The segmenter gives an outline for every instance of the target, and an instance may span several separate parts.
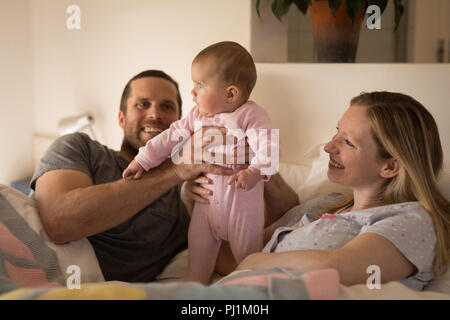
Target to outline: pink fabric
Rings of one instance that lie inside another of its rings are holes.
[[[4,261],[3,265],[11,282],[23,287],[62,286],[56,282],[49,282],[46,277],[44,269],[19,267],[14,265],[8,261]],[[14,236],[4,224],[0,223],[0,249],[18,258],[24,258],[37,263],[30,249],[25,245],[15,236]]]
[[[4,266],[8,274],[10,280],[14,283],[22,287],[36,288],[39,287],[61,287],[60,283],[54,282],[49,282],[46,277],[44,270],[35,268],[27,268],[17,267],[13,265],[7,261],[5,261]]]
[[[19,257],[23,257],[35,261],[34,257],[32,253],[29,248],[24,245],[21,241],[14,236],[4,224],[0,223],[0,249],[13,255]]]
[[[213,192],[213,196],[209,197],[210,205],[196,203],[190,225],[188,238],[189,246],[189,279],[208,283],[210,277],[213,272],[221,240],[229,241],[235,259],[240,263],[247,255],[261,250],[263,245],[264,210],[263,203],[263,195],[264,183],[267,179],[261,180],[250,190],[245,191],[227,184],[228,177],[208,175],[213,181],[213,185],[207,185]],[[179,141],[184,141],[202,127],[209,126],[224,127],[228,129],[230,133],[236,136],[238,145],[244,144],[246,135],[249,146],[256,154],[249,166],[262,170],[273,164],[269,162],[272,150],[279,152],[278,139],[267,139],[270,134],[271,122],[267,112],[253,101],[249,101],[231,113],[223,113],[208,117],[201,115],[197,107],[193,108],[186,117],[171,124],[170,128],[148,141],[145,147],[140,148],[139,152],[135,159],[145,170],[158,166],[183,144]],[[209,150],[218,153],[231,155],[234,145],[227,144],[224,151],[222,144],[218,143],[217,149]]]
[[[272,278],[288,279],[292,278],[290,275],[282,273],[269,273],[271,274],[261,275],[250,276],[234,279],[223,284],[226,285],[257,285],[267,287],[269,283],[269,279]]]
[[[317,270],[304,273],[302,277],[310,300],[333,300],[337,298],[339,293],[339,274],[337,270],[333,269],[324,269],[320,270]],[[267,274],[248,276],[238,278],[225,282],[225,285],[256,285],[268,287],[270,278],[275,278],[288,279],[292,278],[289,274],[278,272],[273,272]]]
[[[339,293],[339,274],[337,270],[333,269],[324,269],[322,270],[312,271],[304,274],[303,278],[309,294],[311,300],[327,300],[336,299]]]
[[[213,271],[222,239],[229,242],[233,255],[239,264],[245,257],[252,253],[261,251],[263,246],[264,209],[263,195],[264,182],[260,181],[250,190],[246,191],[226,184],[228,177],[206,175],[214,180],[214,184],[205,186],[213,190],[213,195],[209,197],[210,205],[196,203],[192,214],[188,237],[189,253],[189,280],[198,281],[208,283]]]
[[[159,165],[170,156],[180,142],[188,138],[196,131],[205,126],[211,126],[224,127],[228,129],[242,129],[243,132],[248,135],[248,143],[256,155],[250,165],[260,170],[267,166],[268,157],[270,154],[271,144],[276,144],[279,142],[274,139],[267,141],[262,141],[261,137],[253,134],[253,130],[264,129],[271,129],[271,121],[266,111],[262,107],[251,101],[249,101],[231,113],[223,113],[210,117],[203,116],[199,112],[198,107],[194,107],[186,117],[171,124],[169,128],[147,142],[146,146],[139,149],[139,152],[135,159],[146,171]],[[278,145],[272,147],[278,149]],[[261,130],[257,133],[262,134]]]

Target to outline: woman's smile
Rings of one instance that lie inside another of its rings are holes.
[[[344,169],[344,166],[343,166],[338,163],[334,161],[330,158],[329,164],[329,168],[332,169],[334,168],[339,169]]]

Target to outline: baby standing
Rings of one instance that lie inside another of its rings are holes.
[[[159,165],[171,155],[179,143],[180,131],[192,134],[203,126],[226,127],[229,133],[236,135],[239,144],[247,140],[255,155],[247,169],[239,170],[233,165],[223,164],[233,168],[235,174],[230,177],[207,175],[213,182],[212,188],[213,194],[209,205],[195,203],[188,234],[189,256],[189,272],[188,279],[208,284],[213,271],[222,240],[229,241],[232,252],[238,263],[250,254],[261,250],[263,245],[264,209],[263,195],[264,183],[273,172],[266,167],[277,167],[279,150],[278,139],[270,136],[271,122],[266,111],[254,102],[248,100],[256,81],[256,70],[254,62],[247,50],[235,42],[226,41],[214,44],[204,49],[194,58],[191,69],[191,74],[194,87],[191,92],[196,105],[185,118],[175,122],[166,130],[147,142],[146,146],[140,148],[139,153],[124,172],[122,176],[138,179],[144,171]],[[226,151],[230,153],[233,148]]]

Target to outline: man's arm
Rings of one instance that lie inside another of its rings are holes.
[[[47,172],[38,179],[36,183],[35,199],[43,225],[52,241],[56,243],[64,243],[69,241],[76,240],[108,230],[126,221],[180,182],[197,176],[202,172],[206,172],[225,175],[230,174],[230,170],[216,166],[204,164],[194,165],[174,165],[169,159],[160,166],[145,174],[141,179],[129,181],[120,180],[110,183],[94,185],[90,177],[81,171],[69,170],[56,170]]]
[[[265,225],[269,226],[276,221],[285,213],[290,209],[295,206],[299,204],[299,199],[297,194],[283,179],[279,173],[273,175],[269,181],[265,183],[264,190],[264,196],[266,212],[265,213]]]

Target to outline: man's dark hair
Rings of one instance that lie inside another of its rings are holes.
[[[164,72],[160,70],[146,70],[136,75],[131,79],[129,80],[124,89],[122,94],[120,106],[120,109],[125,115],[127,110],[127,101],[129,97],[131,84],[134,80],[152,77],[157,78],[161,78],[167,80],[172,83],[176,87],[177,93],[177,100],[178,106],[179,118],[181,118],[182,110],[182,101],[179,89],[178,83],[171,77]]]

